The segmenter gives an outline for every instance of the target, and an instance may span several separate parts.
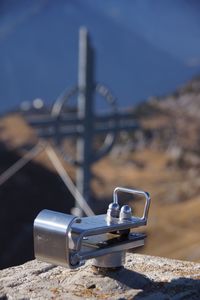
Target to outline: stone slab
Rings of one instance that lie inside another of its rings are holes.
[[[73,300],[88,299],[107,299],[111,300],[134,299],[171,299],[175,300],[180,299],[200,299],[200,264],[163,258],[134,254],[129,253],[127,256],[125,267],[115,272],[103,272],[99,273],[91,264],[91,262],[87,262],[85,266],[75,270],[71,270],[61,267],[56,267],[49,264],[33,260],[22,265],[6,269],[0,271],[0,299],[69,299]]]

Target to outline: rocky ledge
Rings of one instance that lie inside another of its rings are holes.
[[[128,254],[125,267],[114,272],[103,272],[99,273],[89,262],[84,266],[76,270],[71,270],[60,267],[56,267],[45,263],[34,260],[19,266],[6,269],[0,271],[0,299],[69,299],[73,300],[78,299],[150,299],[200,299],[200,264],[195,263],[134,254]]]

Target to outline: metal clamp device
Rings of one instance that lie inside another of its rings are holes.
[[[39,213],[34,222],[34,239],[35,257],[39,260],[45,261],[56,265],[60,265],[71,268],[77,268],[84,264],[86,260],[93,259],[93,265],[98,267],[113,268],[122,266],[124,263],[126,251],[144,245],[145,234],[134,232],[133,229],[147,224],[148,212],[150,204],[150,197],[147,192],[136,190],[117,187],[113,193],[113,201],[109,206],[106,214],[80,218],[67,214],[47,210],[43,210]],[[132,215],[131,206],[125,205],[120,208],[118,201],[118,192],[129,193],[135,195],[143,196],[146,200],[142,217]]]

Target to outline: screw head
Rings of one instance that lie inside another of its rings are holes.
[[[75,221],[75,223],[81,223],[82,222],[81,218],[77,218]]]

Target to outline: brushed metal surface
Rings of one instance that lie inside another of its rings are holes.
[[[48,210],[42,210],[39,214],[35,220],[34,225],[34,245],[35,257],[40,260],[45,261],[57,265],[70,266],[69,251],[69,245],[68,234],[71,225],[77,218],[71,215],[61,213]]]

